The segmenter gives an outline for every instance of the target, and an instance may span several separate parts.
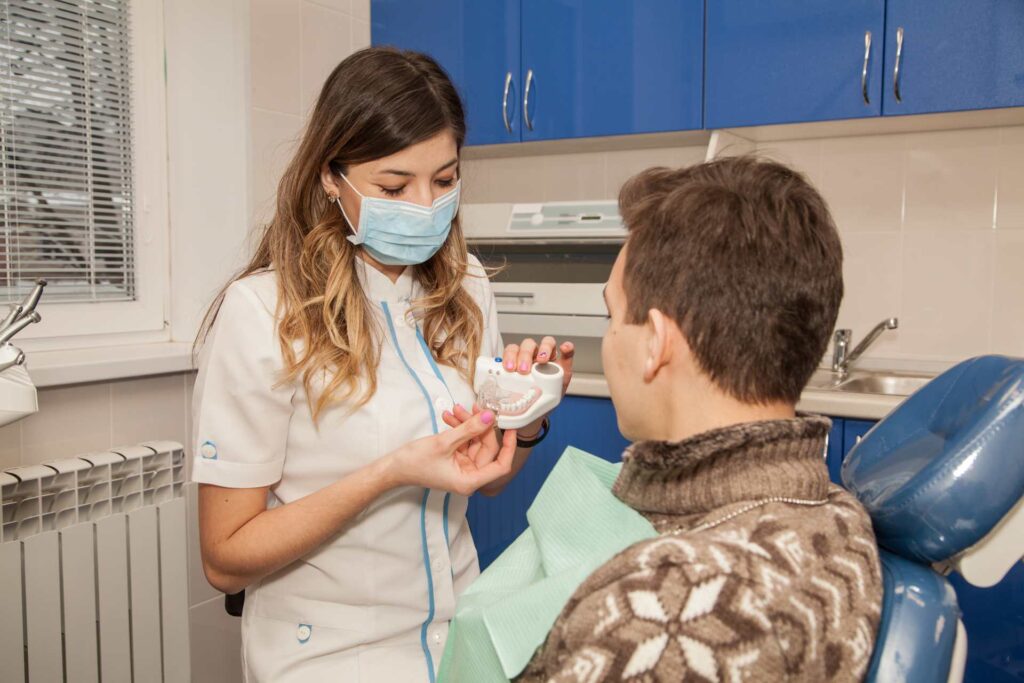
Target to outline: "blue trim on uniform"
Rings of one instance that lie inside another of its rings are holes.
[[[443,529],[446,545],[450,547],[449,536],[449,526],[448,522],[449,518],[449,506],[451,497],[451,493],[446,493],[443,506]]]
[[[421,646],[426,658],[430,683],[435,683],[435,676],[433,660],[427,641],[427,630],[435,615],[435,605],[432,573],[430,565],[430,557],[427,542],[425,520],[427,503],[430,493],[430,489],[425,489],[421,505],[421,513],[420,517],[421,527],[421,544],[426,574],[429,600],[427,618],[421,626]]]
[[[428,596],[428,616],[421,626],[421,646],[426,660],[430,683],[435,683],[435,676],[433,660],[427,641],[427,630],[435,615],[435,606],[433,582],[426,530],[426,508],[431,490],[429,488],[424,490],[420,514],[421,545],[427,582]],[[395,349],[396,353],[422,393],[429,410],[433,432],[438,433],[435,411],[429,393],[418,376],[406,360],[398,341],[389,307],[386,301],[380,301],[385,316]]]

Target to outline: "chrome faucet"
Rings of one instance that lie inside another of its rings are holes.
[[[848,329],[836,329],[834,336],[832,371],[844,377],[848,372],[850,367],[885,330],[893,330],[898,328],[898,318],[889,318],[878,323],[852,351],[848,351],[852,338],[852,331]]]

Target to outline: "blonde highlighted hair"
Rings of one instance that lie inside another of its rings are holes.
[[[355,408],[364,404],[376,393],[381,334],[357,275],[358,248],[346,239],[349,229],[340,211],[327,197],[320,182],[321,172],[326,165],[337,175],[349,166],[387,156],[446,131],[451,132],[460,151],[466,135],[463,106],[452,83],[440,66],[427,55],[388,48],[369,48],[350,55],[333,70],[323,87],[296,152],[278,184],[275,216],[265,228],[250,263],[224,286],[205,315],[195,344],[197,350],[212,326],[230,283],[269,268],[276,272],[278,291],[278,336],[285,365],[280,384],[302,379],[314,420],[333,402],[351,401]],[[456,216],[446,243],[428,262],[412,268],[427,295],[411,303],[428,346],[437,361],[457,368],[469,381],[481,344],[483,321],[481,310],[462,284],[469,273],[466,243]]]

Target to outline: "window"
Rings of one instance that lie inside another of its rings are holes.
[[[18,302],[41,277],[49,282],[39,309],[45,318],[34,336],[46,337],[155,330],[163,327],[163,293],[166,277],[166,238],[153,240],[154,227],[166,226],[165,199],[153,210],[153,198],[166,193],[166,155],[162,146],[163,74],[158,70],[163,46],[159,36],[159,4],[127,0],[0,0],[0,304]]]

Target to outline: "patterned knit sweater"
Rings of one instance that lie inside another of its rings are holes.
[[[823,458],[830,421],[820,417],[800,417],[789,420],[749,423],[707,432],[677,443],[639,442],[627,450],[613,493],[652,522],[661,535],[628,548],[599,568],[578,588],[561,613],[547,639],[518,680],[593,683],[601,681],[860,681],[868,668],[879,620],[882,591],[878,554],[868,515],[848,492],[830,484]]]

